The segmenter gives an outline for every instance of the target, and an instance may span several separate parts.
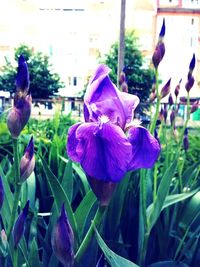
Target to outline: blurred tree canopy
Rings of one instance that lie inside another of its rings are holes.
[[[137,40],[135,36],[133,31],[131,31],[126,33],[125,37],[124,70],[126,76],[128,87],[129,93],[137,95],[140,99],[141,102],[145,102],[149,97],[152,86],[154,74],[154,70],[148,66],[147,68],[144,63],[144,59],[138,47]],[[105,55],[104,63],[110,67],[112,71],[111,70],[110,76],[111,80],[117,85],[117,75],[118,53],[118,42],[115,42],[111,47],[109,53]]]
[[[29,72],[30,78],[30,91],[33,98],[37,98],[46,99],[58,92],[58,89],[64,87],[64,85],[60,78],[58,74],[52,71],[52,66],[49,61],[49,57],[41,52],[34,52],[31,48],[26,45],[22,44],[17,48],[15,50],[15,59],[17,63],[18,57],[22,54],[26,60],[28,65]],[[6,58],[6,64],[1,68],[0,77],[0,90],[7,91],[11,93],[15,93],[15,78],[17,70],[17,65],[13,66]]]

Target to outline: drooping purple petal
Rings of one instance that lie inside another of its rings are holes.
[[[76,153],[80,161],[82,167],[88,175],[93,177],[99,180],[116,182],[120,181],[123,177],[127,170],[128,164],[130,160],[132,152],[132,148],[124,133],[121,128],[108,122],[103,124],[95,123],[84,123],[77,128],[76,133],[76,137],[78,141],[76,148]]]
[[[145,128],[141,126],[137,126],[139,127],[132,127],[128,132],[128,138],[130,142],[132,145],[132,158],[129,165],[129,170],[135,170],[139,168],[152,168],[159,155],[160,151],[160,146],[158,142],[154,136],[150,134],[150,132]]]
[[[110,70],[106,65],[101,64],[97,68],[94,75],[91,80],[88,86],[84,99],[85,106],[84,110],[85,122],[92,121],[97,121],[98,117],[102,115],[108,116],[112,123],[119,125],[120,127],[124,128],[126,121],[123,107],[121,102],[119,98],[118,90],[114,84],[111,81],[108,75]]]
[[[80,161],[79,157],[76,152],[76,148],[78,144],[78,141],[76,137],[76,131],[78,127],[79,127],[81,123],[76,123],[76,124],[70,127],[68,133],[67,150],[68,156],[74,161],[78,162]]]

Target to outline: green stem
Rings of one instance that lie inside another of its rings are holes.
[[[13,148],[14,164],[15,182],[14,202],[13,205],[10,222],[7,233],[8,239],[10,238],[11,231],[13,227],[17,211],[19,199],[20,197],[21,188],[20,177],[20,165],[19,158],[18,143],[18,139],[13,138]]]
[[[138,258],[139,266],[141,266],[142,267],[145,261],[146,255],[146,251],[148,243],[149,233],[148,229],[149,229],[146,211],[146,197],[147,193],[146,189],[147,187],[146,174],[146,170],[142,169],[140,171],[140,206],[139,204],[140,212],[139,210],[140,216],[140,236],[139,238],[141,241],[139,249],[139,254]]]
[[[82,242],[77,252],[76,251],[75,260],[78,263],[80,263],[80,261],[83,255],[87,249],[93,236],[94,232],[94,224],[97,228],[100,224],[102,219],[106,206],[99,206],[97,210],[94,218],[87,233]]]
[[[13,253],[13,267],[18,267],[18,251],[16,247],[15,246]]]
[[[158,69],[155,69],[156,86],[156,94],[157,98],[156,107],[156,111],[153,118],[152,122],[150,126],[150,132],[153,133],[156,126],[157,119],[158,119],[160,104],[160,98],[158,90]]]

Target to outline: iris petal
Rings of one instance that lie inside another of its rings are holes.
[[[126,121],[124,110],[121,100],[119,97],[118,90],[114,84],[113,84],[108,76],[110,69],[106,65],[101,64],[98,67],[88,86],[84,99],[84,105],[85,103],[84,112],[85,122],[92,121],[97,121],[101,115],[107,115],[112,123],[116,124],[123,128],[124,128]]]
[[[152,168],[159,155],[160,151],[160,146],[158,142],[150,133],[147,129],[141,126],[137,126],[139,127],[132,127],[128,132],[128,138],[130,142],[132,145],[132,158],[130,162],[129,169],[130,170],[134,170],[140,168]]]
[[[121,180],[126,172],[132,153],[132,148],[124,133],[121,128],[108,122],[109,123],[98,124],[100,123],[84,123],[78,127],[76,133],[76,137],[79,141],[76,148],[76,152],[80,160],[81,165],[87,174],[93,177],[98,180],[117,182]]]
[[[124,113],[126,118],[126,123],[130,123],[132,120],[134,116],[134,111],[138,105],[140,101],[138,97],[134,95],[123,92],[119,92],[119,95],[124,109]]]
[[[74,161],[78,162],[80,161],[78,156],[76,152],[76,148],[78,143],[78,140],[76,138],[76,131],[78,127],[79,127],[81,123],[77,123],[75,124],[69,128],[68,134],[67,149],[67,153],[70,158]]]

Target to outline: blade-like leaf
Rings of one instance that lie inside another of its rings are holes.
[[[35,239],[33,239],[31,246],[29,257],[29,261],[30,267],[34,267],[36,266],[40,267],[41,264],[40,263],[39,259],[38,248],[37,243]]]
[[[52,173],[44,159],[41,158],[42,166],[43,164],[44,171],[46,175],[47,181],[50,188],[54,197],[55,204],[56,208],[57,217],[59,216],[60,210],[63,203],[65,203],[65,206],[69,220],[73,230],[75,236],[75,240],[79,241],[79,236],[78,234],[76,221],[68,198],[63,188],[58,180],[54,174]]]
[[[78,230],[79,228],[81,232],[83,231],[86,220],[89,213],[91,209],[96,201],[96,197],[93,192],[93,191],[90,190],[83,199],[79,205],[75,212],[75,216],[77,224]]]
[[[163,176],[158,188],[157,194],[154,204],[153,202],[153,207],[148,217],[149,227],[149,231],[150,231],[156,222],[161,212],[170,187],[171,181],[173,177],[176,170],[177,164],[177,158],[166,171]]]
[[[98,229],[95,229],[95,233],[97,241],[105,256],[108,262],[111,266],[112,267],[139,267],[139,266],[128,260],[118,255],[111,250],[106,244],[101,237],[97,230]]]
[[[185,263],[173,261],[159,261],[161,262],[157,262],[150,265],[147,267],[187,267],[189,266],[185,264]]]
[[[73,191],[73,181],[72,166],[72,162],[70,159],[66,165],[62,181],[62,187],[64,188],[70,202],[72,201]]]
[[[166,208],[181,201],[185,200],[191,197],[196,193],[198,192],[199,188],[197,188],[197,189],[190,192],[178,194],[171,195],[167,196],[162,207],[161,211]],[[152,213],[153,205],[154,204],[152,204],[148,206],[147,210],[147,214],[149,214],[151,211]]]

